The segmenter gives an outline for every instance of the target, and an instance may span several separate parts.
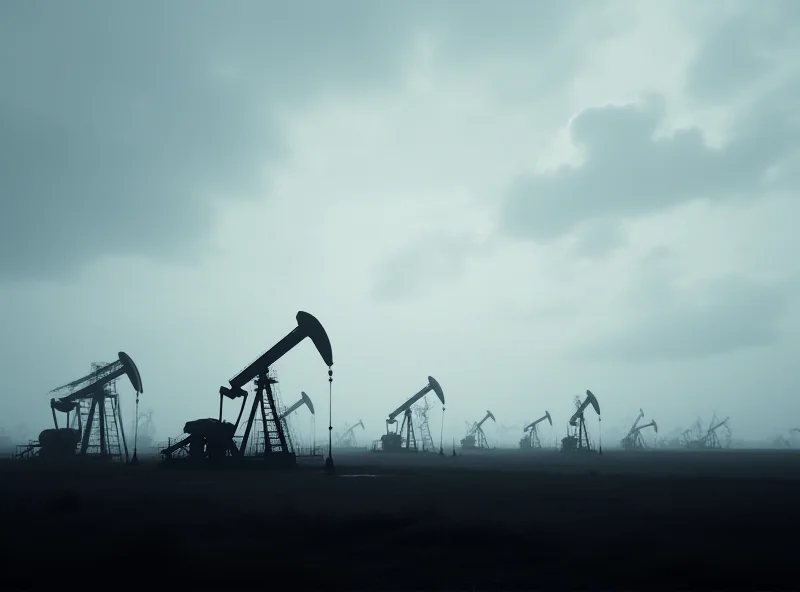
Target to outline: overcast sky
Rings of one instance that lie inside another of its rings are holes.
[[[560,437],[576,396],[591,388],[601,402],[604,436],[626,428],[641,408],[665,433],[716,413],[730,418],[735,437],[771,437],[800,425],[798,235],[800,171],[800,1],[780,1],[350,1],[93,1],[0,3],[0,418],[6,428],[27,424],[32,436],[51,425],[48,391],[125,351],[137,362],[159,437],[178,436],[186,420],[217,415],[218,387],[293,328],[297,310],[309,311],[325,325],[334,346],[334,427],[364,420],[367,440],[382,434],[386,415],[435,376],[446,393],[445,439],[461,438],[466,425],[491,410],[505,429],[523,426],[550,410]],[[317,434],[327,432],[327,369],[308,340],[276,364],[283,400],[290,404],[305,390],[317,404]],[[121,384],[128,418],[133,416],[132,388]],[[311,429],[305,412],[297,429]]]

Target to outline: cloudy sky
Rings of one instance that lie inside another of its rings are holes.
[[[3,2],[0,8],[0,415],[7,429],[24,423],[34,435],[51,424],[48,391],[126,350],[138,364],[160,437],[176,436],[186,420],[216,415],[218,387],[293,328],[298,309],[319,317],[334,346],[334,427],[364,419],[368,438],[380,436],[386,414],[436,376],[446,392],[445,438],[461,438],[465,425],[491,409],[503,426],[521,426],[550,410],[559,436],[573,408],[572,397],[591,388],[602,405],[604,434],[625,428],[641,407],[665,432],[717,414],[730,417],[735,437],[770,437],[800,424],[798,236],[800,140],[800,2],[788,1],[360,1]],[[317,434],[326,433],[327,368],[306,341],[276,365],[286,403],[305,391],[318,403]]]

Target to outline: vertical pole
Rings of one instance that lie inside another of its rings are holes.
[[[332,457],[332,378],[333,372],[330,366],[328,371],[329,381],[329,424],[328,428],[329,434],[329,441],[328,456],[325,462],[325,470],[332,473],[335,469]]]

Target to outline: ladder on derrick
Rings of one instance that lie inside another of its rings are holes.
[[[253,444],[253,452],[257,455],[267,455],[271,453],[285,454],[292,451],[291,442],[285,419],[280,419],[276,402],[278,395],[276,386],[268,381],[263,388],[263,395],[261,399],[261,416],[260,421],[256,422],[256,432]],[[273,371],[268,376],[277,381]]]

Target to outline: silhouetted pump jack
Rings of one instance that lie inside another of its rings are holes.
[[[143,392],[141,376],[132,358],[124,352],[118,352],[118,361],[108,364],[98,365],[91,373],[51,391],[55,395],[50,404],[55,429],[44,430],[39,436],[40,456],[44,458],[57,459],[88,455],[92,437],[96,436],[97,457],[110,460],[115,459],[129,461],[118,395],[111,387],[118,378],[126,374],[138,396]],[[66,427],[60,429],[56,412],[66,413]],[[70,426],[77,422],[77,429]]]
[[[542,448],[541,442],[538,432],[538,425],[546,419],[552,427],[552,419],[548,411],[546,411],[545,415],[527,425],[524,429],[525,436],[520,441],[519,445],[521,449],[538,449]]]
[[[174,462],[178,457],[187,457],[196,461],[228,461],[244,459],[257,411],[260,415],[264,431],[264,449],[261,456],[268,466],[294,466],[295,454],[289,448],[271,387],[276,381],[269,376],[269,368],[306,338],[310,338],[329,369],[329,379],[332,375],[333,356],[331,344],[327,334],[318,320],[309,313],[301,311],[296,314],[297,327],[238,374],[229,380],[229,387],[223,386],[219,389],[220,398],[218,419],[209,418],[187,422],[183,431],[188,435],[160,452],[166,463]],[[254,381],[256,386],[256,393],[245,424],[244,433],[238,447],[234,439],[246,407],[248,394],[244,387]],[[223,404],[225,398],[233,399],[242,398],[242,403],[235,425],[222,420]]]
[[[628,433],[620,442],[622,448],[626,450],[641,449],[646,447],[644,440],[641,435],[641,431],[652,426],[656,434],[658,433],[658,427],[655,420],[643,425],[638,425],[640,420],[644,417],[644,413],[641,408],[639,414],[633,424]]]
[[[590,390],[586,390],[586,399],[580,405],[569,421],[569,425],[574,429],[574,433],[569,435],[562,439],[562,451],[584,451],[591,452],[592,449],[585,423],[584,412],[589,405],[591,405],[599,417],[600,415],[600,408],[596,397]]]
[[[444,406],[445,398],[441,386],[432,376],[428,376],[428,384],[396,409],[389,415],[386,421],[387,433],[381,437],[381,448],[383,452],[417,451],[416,440],[413,425],[411,407],[431,391],[435,393]],[[403,413],[403,419],[399,431],[391,432],[389,426],[398,424],[396,418]],[[405,430],[405,438],[402,436]]]
[[[461,448],[467,450],[477,450],[475,449],[485,450],[489,449],[488,441],[482,428],[483,424],[489,419],[496,423],[495,417],[491,411],[487,410],[486,415],[478,422],[474,423],[466,435],[461,441]]]

